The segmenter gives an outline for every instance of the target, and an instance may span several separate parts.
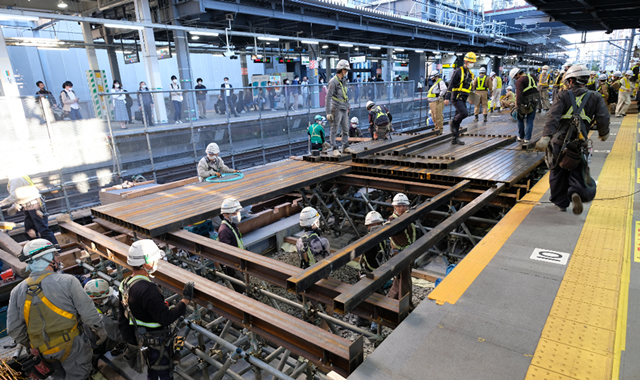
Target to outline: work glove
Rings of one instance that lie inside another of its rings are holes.
[[[327,117],[327,119],[329,122],[333,122],[334,120],[334,115],[332,114],[328,114]]]
[[[195,286],[194,282],[190,281],[191,282],[187,282],[184,286],[183,293],[183,298],[189,301],[192,301],[194,294],[194,286]]]
[[[10,216],[14,216],[18,211],[18,205],[17,207],[14,203],[7,211],[7,214]]]
[[[240,170],[235,170],[234,173],[240,173]]]
[[[535,150],[538,151],[545,152],[550,142],[551,138],[547,136],[546,136],[544,137],[543,137],[536,143]]]
[[[92,333],[93,331],[95,338],[96,336],[96,345],[99,346],[107,339],[107,333],[104,327],[103,327],[96,329],[92,329]]]
[[[608,132],[607,134],[603,136],[599,136],[600,140],[604,142],[605,140],[606,142],[609,137],[610,135]]]

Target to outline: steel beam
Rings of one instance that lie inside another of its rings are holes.
[[[195,282],[195,293],[193,301],[278,345],[282,346],[307,359],[325,370],[334,370],[345,377],[354,371],[363,360],[363,337],[352,342],[259,302],[162,260],[154,274],[154,282],[180,295],[185,284],[190,281]],[[129,246],[73,222],[59,223],[60,230],[74,239],[90,252],[99,254],[127,268],[126,262]]]
[[[334,310],[339,313],[343,314],[350,311],[364,299],[372,294],[391,278],[399,273],[421,255],[442,239],[451,231],[456,228],[485,205],[493,198],[497,196],[506,186],[500,182],[497,186],[485,191],[483,195],[477,198],[450,217],[441,223],[428,233],[383,264],[372,273],[372,278],[363,278],[353,286],[350,292],[342,294],[334,299]]]
[[[162,236],[162,241],[168,244],[227,266],[278,286],[285,288],[287,279],[299,272],[300,268],[244,250],[183,230],[179,230]],[[355,309],[353,313],[363,318],[373,320],[386,326],[394,328],[402,321],[408,310],[409,304],[376,294],[374,294]],[[342,293],[349,291],[351,285],[344,283],[332,278],[327,278],[317,282],[307,290],[306,296],[311,299],[327,305],[333,305],[333,299]],[[96,223],[105,228],[129,236],[133,236],[133,231],[101,219],[95,219]]]
[[[331,182],[340,185],[344,185],[369,188],[388,191],[401,192],[409,194],[414,194],[432,197],[449,188],[449,186],[417,182],[406,181],[352,174],[346,174],[331,180]],[[517,194],[503,193],[491,200],[490,204],[498,206],[514,206],[517,200]],[[482,190],[469,188],[453,198],[460,201],[470,202],[485,192]]]
[[[329,257],[324,259],[307,269],[301,271],[287,280],[287,290],[295,293],[299,293],[308,289],[315,283],[327,276],[336,269],[338,269],[376,245],[382,240],[399,233],[408,226],[421,217],[440,206],[445,204],[453,198],[461,193],[470,186],[470,181],[462,181],[420,205],[417,209],[409,211],[399,218],[377,230],[375,233],[371,233],[342,249]]]

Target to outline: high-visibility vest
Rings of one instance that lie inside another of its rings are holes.
[[[620,79],[621,86],[625,87],[628,91],[630,88],[630,82],[626,77],[622,77],[624,78]]]
[[[460,67],[461,73],[460,82],[460,86],[456,88],[452,89],[452,91],[456,91],[470,93],[471,85],[473,78],[473,73],[470,72],[469,75],[471,75],[471,79],[472,79],[469,83],[469,84],[468,88],[463,88],[464,84],[465,72],[464,67]]]
[[[568,110],[561,118],[562,119],[571,119],[573,116],[573,106],[571,106]],[[580,114],[580,117],[588,124],[592,123],[591,122],[591,118],[586,115],[584,109],[585,108],[583,108]],[[580,106],[583,99],[586,93],[579,96],[581,97],[576,98],[576,106]]]
[[[496,79],[497,83],[497,87],[495,88],[500,89],[502,88],[502,80],[500,76],[497,76]]]
[[[597,92],[601,93],[601,94],[603,97],[604,99],[605,95],[605,94],[600,92],[600,89],[601,91],[603,85],[602,84],[599,84],[598,88],[597,86]]]
[[[236,240],[238,244],[238,248],[242,249],[243,250],[245,249],[242,238],[242,234],[238,235],[239,234],[239,230],[238,233],[227,220],[223,220],[222,223],[223,224],[224,224],[232,231],[235,236]]]
[[[324,135],[324,131],[321,125],[314,123],[309,127],[310,137],[311,143],[322,143],[322,139]]]
[[[408,244],[404,246],[400,246],[400,245],[394,242],[393,237],[390,237],[390,239],[391,247],[398,250],[402,250],[406,248],[414,242],[415,242],[416,238],[416,232],[415,223],[410,223],[412,224],[403,231],[407,239]],[[390,222],[394,219],[398,218],[399,216],[394,213],[392,216],[393,219],[390,218],[389,221]]]
[[[540,78],[540,82],[539,84],[543,87],[548,87],[549,85],[548,81],[549,79],[549,75],[547,72],[546,75],[541,75]]]
[[[523,93],[531,89],[535,88],[535,82],[531,75],[527,74],[525,75],[529,78],[529,82],[528,85],[523,91]]]
[[[343,100],[338,99],[338,97],[334,96],[332,96],[332,99],[338,102],[342,103],[346,103],[348,100],[347,90],[346,88],[340,79],[336,76],[334,76],[334,77],[340,86],[342,91],[343,96]]]
[[[141,281],[147,281],[151,282],[149,278],[143,275],[138,275],[134,276],[131,276],[123,281],[122,281],[120,285],[119,290],[122,295],[125,306],[127,310],[129,309],[128,303],[129,297],[129,292],[131,288],[136,282]],[[160,328],[163,326],[156,322],[148,322],[140,320],[134,317],[132,313],[131,313],[127,316],[129,320],[129,325],[133,325],[142,326],[148,328]],[[129,314],[128,311],[124,314]]]
[[[66,351],[59,361],[65,361],[70,353],[74,338],[80,334],[77,325],[77,316],[54,305],[44,294],[40,285],[43,279],[54,273],[47,273],[40,276],[35,280],[30,277],[25,280],[28,287],[23,313],[31,346],[38,349],[42,355],[47,355],[54,354],[63,350]],[[39,302],[34,302],[35,297]]]
[[[432,86],[429,90],[427,97],[430,98],[434,98],[437,96],[439,96],[432,92],[438,85],[442,80],[443,79],[439,78],[438,79]],[[438,94],[441,95],[443,94]]]
[[[486,75],[481,77],[479,76],[477,79],[477,83],[476,90],[483,91],[487,89],[485,87],[486,77],[487,79]]]

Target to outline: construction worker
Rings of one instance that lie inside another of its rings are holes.
[[[242,207],[239,201],[234,198],[227,198],[222,201],[221,209],[222,221],[218,233],[218,237],[220,242],[234,246],[241,249],[245,249],[241,234],[238,228],[237,224],[239,224],[241,220],[241,213]]]
[[[491,91],[491,107],[490,111],[491,113],[496,109],[500,112],[500,103],[502,88],[502,78],[494,72],[490,72],[490,77],[493,85]]]
[[[8,182],[7,189],[9,196],[0,202],[0,207],[11,205],[7,212],[10,217],[21,211],[25,212],[23,221],[25,231],[29,237],[33,239],[38,237],[48,240],[54,244],[58,244],[57,240],[53,233],[48,226],[48,215],[45,202],[30,177],[26,175],[16,175],[10,177]]]
[[[607,78],[606,74],[601,74],[598,79],[598,85],[596,89],[596,91],[600,93],[602,96],[608,110],[609,106],[609,87],[607,83]]]
[[[367,101],[366,108],[369,114],[368,118],[373,141],[374,140],[383,139],[388,139],[393,130],[392,121],[392,116],[386,107],[381,105],[377,105],[372,101]]]
[[[565,84],[569,90],[559,93],[557,101],[552,106],[543,131],[543,136],[536,145],[536,150],[547,151],[547,155],[553,156],[548,162],[550,169],[550,201],[554,203],[560,211],[564,211],[573,202],[573,214],[581,214],[583,210],[583,202],[590,202],[596,195],[596,182],[590,177],[586,157],[587,151],[588,127],[595,117],[599,138],[605,142],[609,136],[609,128],[610,116],[602,97],[589,91],[585,87],[589,79],[589,70],[583,65],[578,64],[571,67],[565,74]],[[576,125],[572,123],[575,115],[579,115],[580,123]]]
[[[614,115],[617,105],[619,97],[619,90],[621,85],[620,80],[623,74],[619,71],[614,71],[611,76],[608,82],[609,94],[609,110],[611,115]]]
[[[131,268],[132,274],[120,283],[120,296],[119,317],[118,324],[123,338],[128,345],[128,350],[124,357],[133,369],[139,373],[143,373],[144,365],[148,368],[147,380],[167,380],[172,379],[173,367],[173,355],[174,339],[178,328],[173,324],[187,311],[187,306],[193,298],[194,292],[194,282],[188,282],[184,285],[182,299],[174,306],[170,308],[165,301],[163,294],[150,278],[163,260],[164,253],[151,239],[143,239],[133,242],[128,252],[127,263]]]
[[[548,72],[550,66],[544,65],[541,70],[538,83],[538,90],[540,95],[539,112],[543,111],[541,110],[547,111],[550,109],[550,105],[549,92],[548,92],[550,80],[550,75]]]
[[[636,92],[637,110],[639,114],[640,112],[640,61],[636,61],[633,65],[631,69],[632,73],[633,73],[632,78],[631,77],[633,83],[635,83]]]
[[[571,67],[571,63],[565,63],[564,67],[563,65],[563,70],[559,72],[559,73],[556,77],[554,83],[554,88],[553,93],[552,100],[553,102],[557,98],[557,94],[563,90],[564,89],[563,78],[566,71]]]
[[[362,137],[362,134],[358,126],[359,124],[359,120],[357,117],[353,117],[350,121],[349,137],[354,137],[358,138]]]
[[[516,97],[512,90],[512,86],[508,86],[507,89],[507,93],[500,99],[501,105],[502,108],[511,110],[511,109],[515,108],[516,102]]]
[[[27,270],[31,272],[28,278],[16,286],[11,292],[7,313],[7,332],[16,342],[30,349],[33,356],[40,356],[55,372],[52,377],[57,379],[76,380],[88,379],[92,371],[92,349],[88,338],[79,328],[78,323],[80,319],[97,337],[97,343],[101,344],[107,337],[102,319],[91,300],[84,291],[79,281],[72,275],[60,273],[62,266],[58,259],[59,247],[44,239],[30,240],[23,248],[23,255],[28,263]]]
[[[215,143],[210,143],[205,150],[206,154],[198,163],[197,170],[200,182],[204,181],[211,176],[220,177],[224,173],[239,173],[240,171],[229,168],[225,165],[223,160],[219,157],[220,151],[219,146]]]
[[[353,153],[349,147],[348,138],[349,127],[348,112],[350,107],[349,102],[347,83],[348,80],[347,75],[350,68],[348,60],[340,60],[336,66],[336,75],[328,82],[327,92],[325,101],[326,109],[326,117],[330,124],[330,139],[334,155],[340,155],[339,147],[336,142],[338,131],[342,131],[342,153]]]
[[[99,278],[89,280],[84,286],[84,291],[93,302],[102,319],[107,335],[107,339],[100,345],[96,345],[96,337],[89,336],[93,350],[93,360],[92,358],[93,367],[96,368],[100,357],[107,352],[111,351],[113,357],[122,353],[122,349],[126,348],[126,344],[120,349],[116,350],[116,346],[124,342],[117,323],[119,314],[118,310],[119,304],[119,300],[114,290],[106,280]]]
[[[388,240],[384,240],[376,246],[363,253],[360,262],[362,276],[372,272],[379,267],[382,263],[386,262],[391,251],[391,247]],[[380,228],[384,224],[384,220],[381,215],[381,214],[376,211],[370,211],[365,218],[365,226],[368,228],[369,232],[374,232]]]
[[[411,298],[412,289],[411,272],[411,265],[408,266],[402,270],[394,280],[387,296],[391,298],[401,300],[405,295],[409,294],[410,305],[412,305]],[[392,249],[391,256],[394,256],[417,240],[416,239],[416,225],[412,223],[400,233],[390,237],[390,244]],[[393,197],[392,205],[394,210],[393,214],[389,217],[388,224],[401,216],[407,211],[410,204],[408,197],[402,193],[398,193]]]
[[[492,84],[491,79],[487,77],[486,72],[486,68],[482,67],[479,71],[479,75],[474,79],[472,84],[472,88],[475,92],[480,98],[479,104],[474,107],[474,121],[478,121],[478,116],[480,112],[481,106],[484,119],[483,121],[487,123],[488,111],[488,90],[492,88]]]
[[[453,137],[451,144],[465,145],[459,138],[459,128],[462,121],[468,116],[468,112],[466,104],[471,88],[473,77],[471,71],[476,61],[476,53],[470,52],[464,56],[464,64],[455,70],[452,76],[445,98],[445,106],[451,102],[456,110],[454,117],[451,119],[450,126]]]
[[[631,77],[634,73],[630,70],[628,70],[619,82],[620,82],[620,86],[617,105],[615,113],[616,117],[621,117],[626,116],[626,112],[631,103],[631,96],[632,90],[631,81]]]
[[[522,141],[526,145],[531,139],[537,104],[540,100],[535,80],[531,75],[523,73],[525,72],[518,68],[513,68],[510,73],[510,77],[516,82],[516,110],[518,114],[517,120],[519,129],[518,137],[518,141]]]
[[[305,269],[313,265],[324,258],[330,255],[330,242],[319,234],[320,220],[320,216],[316,209],[312,207],[305,207],[301,212],[299,222],[304,232],[302,236],[297,240],[296,245],[297,250],[300,260],[300,267]]]
[[[597,85],[598,80],[596,71],[590,71],[590,74],[588,82],[586,86],[587,89],[592,91],[596,91]]]
[[[320,115],[315,115],[314,120],[315,122],[310,126],[308,130],[308,134],[310,137],[311,149],[320,151],[329,147],[329,145],[325,139],[325,132],[323,126],[323,121],[324,117]]]
[[[427,97],[432,119],[434,124],[434,130],[441,134],[443,133],[443,119],[444,97],[447,91],[447,85],[440,77],[440,73],[435,69],[431,74],[430,78],[433,83],[428,92]]]

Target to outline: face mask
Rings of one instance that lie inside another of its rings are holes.
[[[121,86],[119,84],[115,84],[114,86],[115,88],[119,88]]]
[[[146,84],[143,84],[139,87],[142,89],[144,89],[146,86]]]
[[[236,224],[240,223],[241,219],[241,216],[239,212],[231,216],[231,221]]]
[[[176,80],[171,81],[175,84],[176,82],[177,84],[177,80]]]
[[[197,82],[200,86],[202,83],[202,81]]]
[[[225,80],[225,84],[228,84],[229,83],[228,80]]]
[[[468,66],[469,70],[470,69],[474,67],[474,63],[469,63]]]
[[[150,278],[154,278],[154,276],[152,274],[157,270],[158,266],[158,261],[154,261],[153,265],[151,269],[144,268],[147,273],[148,274]]]

